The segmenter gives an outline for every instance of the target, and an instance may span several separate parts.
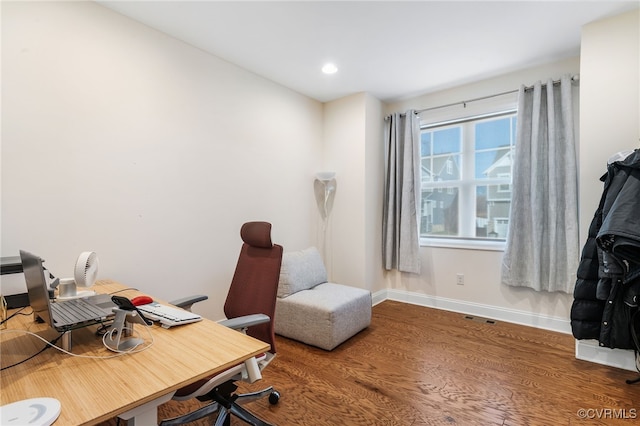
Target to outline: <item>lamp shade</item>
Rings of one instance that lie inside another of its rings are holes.
[[[317,174],[314,183],[314,191],[319,211],[323,220],[327,219],[332,209],[335,194],[337,187],[337,183],[334,177],[336,173],[332,172],[323,172]]]
[[[336,173],[334,172],[319,172],[316,174],[316,178],[321,181],[329,181],[333,179],[335,177]]]

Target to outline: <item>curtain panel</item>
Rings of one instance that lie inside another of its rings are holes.
[[[386,270],[396,269],[401,272],[420,273],[418,211],[420,192],[420,130],[419,119],[413,110],[409,110],[405,114],[395,113],[387,117],[385,124],[385,159],[382,249],[383,263]]]
[[[545,84],[537,82],[531,90],[520,87],[517,123],[517,136],[513,169],[512,201],[507,241],[502,266],[502,283],[511,286],[529,287],[538,291],[561,292],[572,293],[579,256],[577,164],[574,133],[571,76],[562,76],[559,85],[550,80]]]

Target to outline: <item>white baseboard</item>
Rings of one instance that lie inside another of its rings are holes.
[[[635,355],[633,350],[612,349],[604,347],[600,347],[597,341],[593,340],[576,340],[576,346],[575,350],[576,358],[582,360],[632,371],[636,371],[635,360]]]
[[[554,317],[523,311],[445,298],[400,290],[386,289],[372,294],[373,306],[385,300],[391,300],[455,312],[483,317],[567,334],[571,334],[570,320],[563,318]],[[602,348],[592,341],[576,341],[575,357],[578,359],[605,365],[632,371],[636,371],[634,351]]]
[[[450,311],[479,316],[502,321],[544,329],[563,333],[571,335],[570,321],[567,319],[535,314],[529,312],[451,299],[400,290],[385,289],[375,293],[372,297],[375,305],[385,300],[391,300]]]

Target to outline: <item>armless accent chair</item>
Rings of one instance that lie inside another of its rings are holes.
[[[252,383],[262,378],[261,371],[271,362],[276,353],[273,318],[283,251],[282,247],[271,242],[271,224],[266,222],[248,222],[243,225],[240,232],[243,243],[235,271],[224,306],[224,312],[228,319],[219,323],[243,332],[271,345],[271,351],[246,361],[212,377],[198,381],[177,391],[173,400],[187,400],[193,398],[211,403],[193,412],[174,418],[161,421],[160,426],[178,425],[194,421],[218,412],[218,416],[215,425],[230,425],[230,415],[234,415],[249,424],[258,426],[269,425],[244,408],[238,403],[257,399],[268,396],[270,404],[277,404],[280,395],[271,387],[254,393],[238,395],[234,393],[237,388],[236,381],[242,380]],[[180,305],[187,306],[191,304],[187,299],[182,299]]]

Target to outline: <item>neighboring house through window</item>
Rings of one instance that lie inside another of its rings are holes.
[[[423,126],[421,133],[421,211],[420,232],[421,238],[434,239],[462,239],[475,241],[488,240],[506,240],[511,196],[512,161],[515,143],[516,112],[512,110],[480,117],[474,117]]]

